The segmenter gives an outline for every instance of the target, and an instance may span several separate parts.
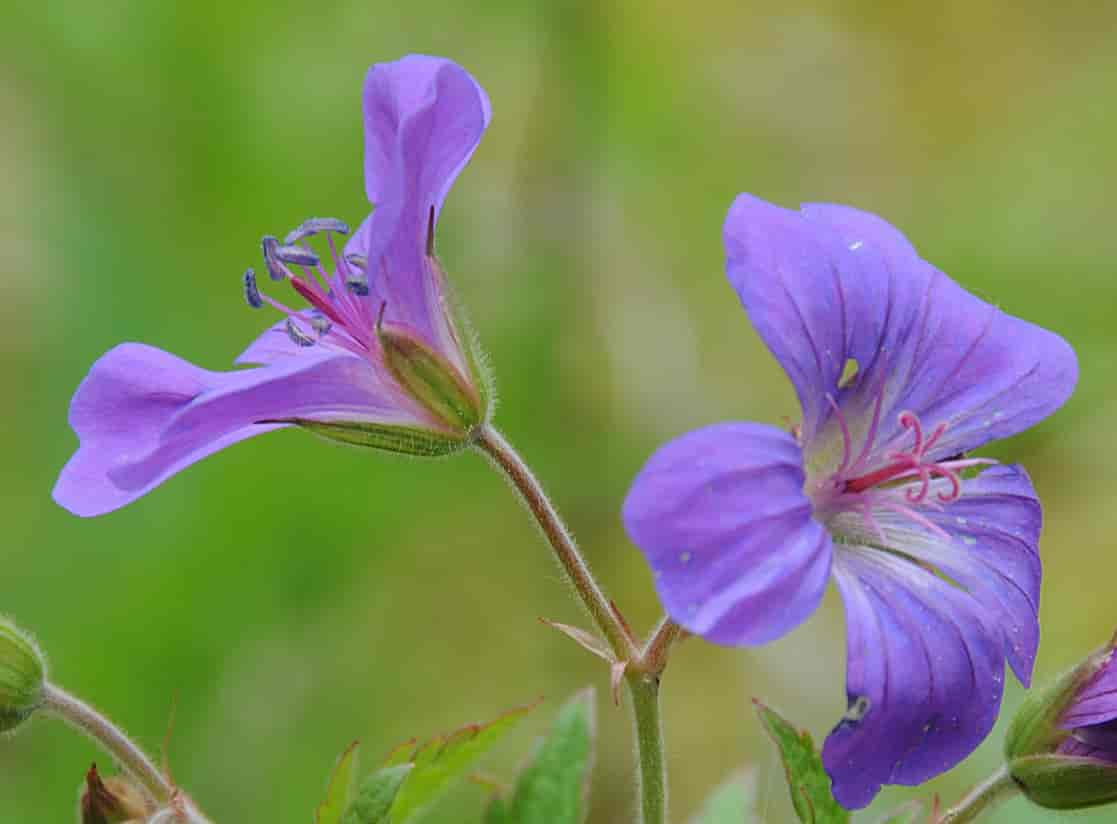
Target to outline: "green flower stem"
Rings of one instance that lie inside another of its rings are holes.
[[[480,427],[476,435],[475,446],[492,460],[512,483],[533,515],[594,622],[609,644],[618,661],[631,661],[640,654],[626,627],[598,585],[576,545],[572,536],[530,469],[502,434],[486,423]]]
[[[174,792],[174,787],[138,746],[128,738],[126,734],[92,707],[48,681],[43,688],[43,709],[91,738],[103,747],[129,776],[139,782],[159,805],[168,804]]]
[[[640,770],[639,781],[639,792],[642,824],[665,824],[667,820],[667,791],[665,753],[659,702],[660,676],[653,674],[637,673],[628,677],[627,682],[633,705],[637,749]]]
[[[667,650],[682,631],[665,617],[642,651],[638,648],[622,618],[598,585],[568,530],[530,469],[500,433],[486,423],[475,434],[475,444],[503,473],[517,490],[541,529],[595,624],[609,644],[617,661],[629,662],[626,679],[632,700],[639,767],[641,824],[666,824],[666,779],[663,738],[658,700],[660,673],[665,665]]]
[[[1001,803],[1019,792],[1019,788],[1012,778],[1006,766],[1003,766],[977,786],[966,796],[937,820],[937,824],[963,824],[976,821]]]

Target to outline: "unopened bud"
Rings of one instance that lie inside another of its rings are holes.
[[[125,777],[112,777],[102,780],[94,763],[86,774],[85,787],[82,794],[80,804],[80,824],[124,824],[124,822],[145,821],[154,810],[140,789]]]
[[[1008,768],[1014,781],[1031,801],[1046,808],[1064,810],[1079,809],[1117,802],[1117,655],[1111,645],[1096,652],[1025,702],[1014,718],[1006,738]]]
[[[42,693],[46,675],[45,659],[36,645],[28,636],[7,620],[0,619],[0,733],[12,731],[27,719],[42,703]]]

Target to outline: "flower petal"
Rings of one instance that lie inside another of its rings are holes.
[[[1060,719],[1060,726],[1065,729],[1103,724],[1117,719],[1117,654],[1110,653],[1108,660],[1102,668],[1080,687],[1072,704]],[[1117,740],[1115,743],[1114,751],[1117,751]]]
[[[713,642],[730,645],[762,644],[792,630],[816,609],[828,581],[832,550],[829,534],[811,517],[811,505],[802,490],[804,481],[801,451],[791,436],[772,427],[749,423],[723,423],[691,432],[659,448],[636,478],[623,507],[623,519],[630,538],[644,553],[654,573],[656,586],[665,609],[681,626]]]
[[[387,303],[386,318],[408,325],[436,347],[444,341],[443,287],[436,267],[432,267],[426,254],[428,223],[432,207],[436,216],[451,185],[473,153],[492,114],[486,94],[466,70],[449,60],[412,54],[396,62],[373,65],[364,85],[365,158],[366,190],[375,210],[347,248],[368,256],[370,281],[378,281],[375,291]]]
[[[835,556],[834,572],[845,606],[847,625],[847,694],[850,710],[825,740],[822,757],[833,784],[834,795],[844,807],[855,809],[868,805],[883,784],[917,785],[957,764],[985,738],[997,717],[1003,689],[1003,652],[989,615],[976,599],[914,564],[879,550],[844,546]]]
[[[307,353],[269,367],[224,373],[209,372],[157,348],[128,342],[109,351],[96,362],[75,393],[70,409],[70,422],[81,442],[78,450],[63,469],[53,492],[56,502],[81,517],[99,515],[128,504],[185,467],[237,441],[283,426],[257,421],[298,416],[326,420],[363,420],[414,424],[414,412],[397,406],[367,361],[345,354]]]
[[[1024,469],[1016,465],[996,465],[962,482],[961,497],[938,510],[925,508],[918,513],[944,534],[935,532],[895,511],[877,508],[873,515],[892,549],[926,563],[970,593],[991,615],[1012,670],[1026,687],[1029,683],[1039,640],[1038,609],[1042,568],[1038,548],[1042,519],[1040,503]],[[941,487],[937,483],[928,495],[932,500]]]
[[[875,454],[910,445],[911,434],[898,425],[898,413],[911,410],[929,427],[945,422],[949,427],[928,456],[934,459],[973,449],[988,441],[1018,433],[1052,413],[1067,399],[1077,379],[1076,357],[1061,337],[1004,313],[966,291],[921,258],[897,230],[878,217],[844,206],[810,205],[796,213],[741,194],[731,208],[724,227],[728,275],[756,329],[793,381],[804,411],[804,441],[811,446],[833,416],[827,394],[837,400],[855,432],[863,437],[880,401],[879,427],[873,440]],[[838,386],[849,361],[857,363],[857,378],[848,386]],[[838,437],[836,424],[825,434]]]

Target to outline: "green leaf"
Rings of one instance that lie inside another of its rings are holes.
[[[367,777],[360,785],[356,797],[349,806],[342,820],[342,824],[391,824],[395,820],[389,816],[393,804],[401,787],[414,767],[410,764],[401,764],[395,766],[383,768]]]
[[[832,794],[830,780],[824,769],[809,733],[797,729],[776,713],[758,701],[754,700],[758,715],[767,732],[780,751],[794,808],[801,822],[805,824],[847,824],[851,815],[837,803]]]
[[[593,688],[587,688],[577,694],[562,707],[550,734],[539,746],[532,760],[519,777],[503,818],[494,817],[485,824],[579,824],[586,814],[586,801],[593,756],[595,732],[595,694]]]
[[[756,779],[755,772],[751,769],[738,771],[712,792],[700,813],[692,820],[691,824],[753,824],[758,821],[755,811]]]
[[[357,769],[359,743],[354,741],[339,757],[328,784],[325,798],[318,806],[315,816],[315,824],[338,824],[348,804],[352,793],[353,777]]]
[[[536,705],[531,705],[508,711],[487,724],[469,725],[448,735],[434,739],[411,752],[408,760],[413,762],[414,767],[391,807],[392,824],[403,824],[438,796],[455,779],[461,776],[487,751],[522,719]],[[405,749],[397,748],[390,757],[396,761],[405,756]]]

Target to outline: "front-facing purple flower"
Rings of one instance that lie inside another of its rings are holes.
[[[987,735],[999,711],[1005,658],[1021,682],[1028,683],[1038,642],[1040,506],[1025,470],[968,454],[991,440],[1014,435],[1052,413],[1069,397],[1078,375],[1074,353],[1063,339],[976,298],[922,259],[896,229],[877,217],[840,205],[809,205],[792,212],[742,194],[731,207],[724,229],[728,276],[751,321],[794,385],[802,408],[802,422],[790,432],[755,423],[724,423],[689,433],[661,448],[638,475],[623,508],[626,530],[650,563],[661,600],[671,617],[688,630],[718,644],[753,646],[792,630],[816,609],[831,576],[844,599],[847,623],[847,713],[824,742],[823,756],[837,799],[850,809],[866,806],[885,783],[916,785],[958,763]]]
[[[488,412],[488,391],[468,332],[456,316],[443,273],[433,253],[434,226],[448,189],[475,149],[491,117],[487,95],[463,68],[446,59],[414,55],[369,69],[363,92],[366,189],[374,210],[339,253],[334,238],[350,231],[340,220],[311,218],[283,238],[263,238],[264,267],[271,280],[290,287],[292,297],[308,306],[298,309],[260,291],[253,269],[244,274],[244,296],[251,307],[277,309],[285,318],[264,332],[236,361],[257,368],[212,373],[161,350],[137,343],[123,343],[99,358],[76,391],[70,408],[70,423],[80,439],[80,447],[63,469],[54,490],[55,501],[76,514],[90,517],[124,506],[192,463],[239,440],[292,424],[336,440],[414,454],[443,454],[465,447]]]

